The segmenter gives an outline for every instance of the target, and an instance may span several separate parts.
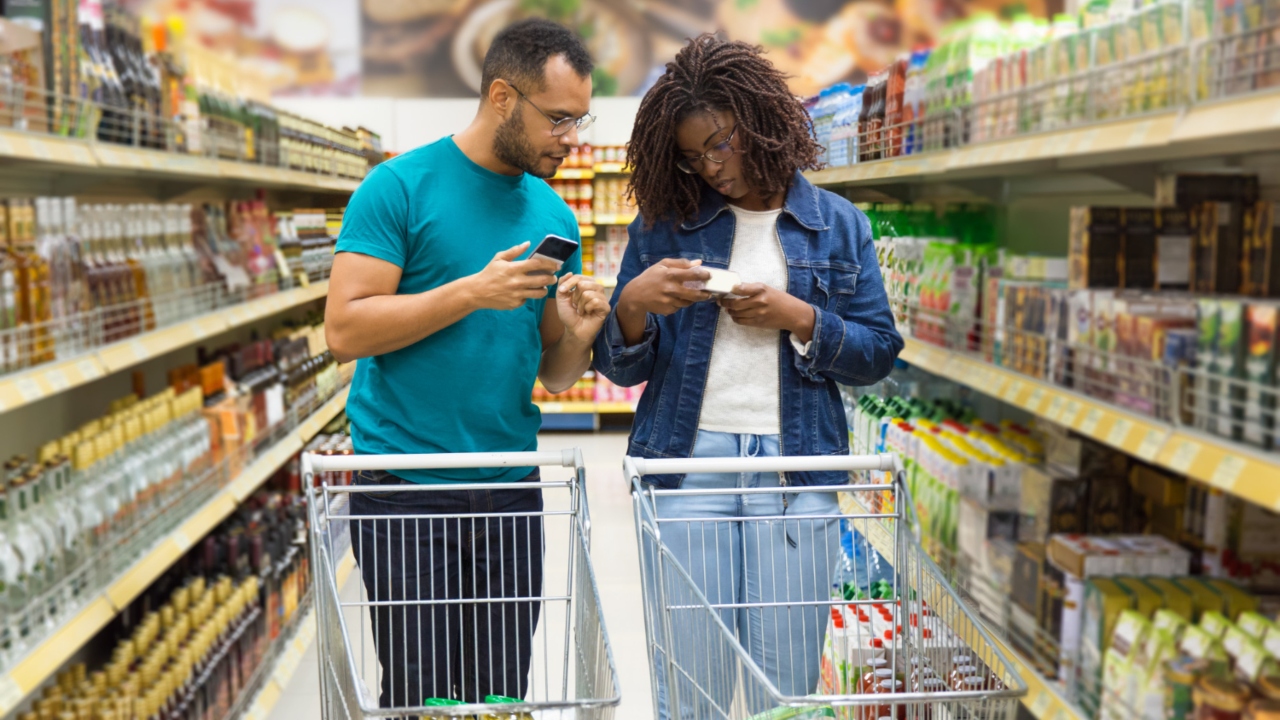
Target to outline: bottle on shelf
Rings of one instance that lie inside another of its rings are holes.
[[[49,265],[36,249],[35,212],[30,200],[11,199],[8,206],[10,244],[17,267],[19,320],[20,328],[18,339],[18,362],[20,367],[27,367],[54,359],[50,331],[50,278]]]
[[[19,342],[19,326],[21,318],[20,306],[18,261],[10,243],[10,225],[8,221],[8,207],[0,203],[0,372],[11,372],[21,367],[18,356]]]

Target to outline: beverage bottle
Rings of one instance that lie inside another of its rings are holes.
[[[28,486],[24,471],[26,464],[24,460],[6,465],[6,474],[10,476],[9,489],[14,502],[13,544],[22,559],[19,595],[22,603],[13,608],[22,614],[19,619],[19,640],[24,647],[34,639],[34,634],[46,626],[46,606],[40,601],[48,587],[48,563],[51,549],[44,538],[31,523],[31,490]]]
[[[0,372],[8,373],[20,367],[18,352],[19,348],[18,331],[20,320],[20,300],[18,283],[19,273],[18,259],[11,243],[10,226],[8,220],[8,207],[0,203]]]
[[[0,484],[0,580],[4,584],[0,591],[0,661],[7,666],[22,649],[20,626],[23,620],[26,601],[24,560],[18,551],[12,522],[8,491],[4,485]]]
[[[146,259],[143,252],[136,206],[115,205],[114,210],[118,248],[131,277],[140,319],[137,333],[150,331],[156,329],[156,316],[149,289]]]
[[[20,321],[25,327],[19,334],[19,362],[25,367],[50,361],[54,358],[50,333],[50,278],[49,265],[36,251],[35,218],[34,205],[28,200],[11,200],[9,208],[11,241],[18,261],[18,278]]]
[[[52,630],[61,616],[63,607],[60,589],[65,560],[63,552],[64,548],[44,502],[46,485],[43,463],[36,462],[27,467],[23,487],[29,494],[29,505],[26,511],[26,521],[38,536],[45,547],[43,613],[47,630]]]
[[[76,575],[86,559],[83,546],[83,535],[78,516],[74,510],[75,502],[70,490],[70,464],[68,458],[60,452],[57,443],[48,443],[40,450],[40,461],[44,468],[42,502],[46,523],[53,528],[62,558],[61,573],[67,579],[59,604],[65,608],[78,601],[81,589]]]

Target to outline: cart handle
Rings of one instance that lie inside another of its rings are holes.
[[[578,467],[581,463],[581,452],[574,448],[553,452],[459,453],[364,455],[321,455],[310,453],[303,453],[304,474],[308,466],[312,472],[343,471],[440,469],[561,466],[566,467]]]
[[[626,456],[624,460],[624,470],[628,478],[638,478],[646,475],[665,474],[767,472],[860,471],[872,470],[897,472],[903,470],[899,456],[893,453],[862,455],[784,456],[754,457],[692,458],[654,459]]]

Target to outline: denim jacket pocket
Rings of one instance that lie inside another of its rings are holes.
[[[815,302],[826,310],[843,318],[856,292],[858,277],[862,268],[855,265],[834,265],[827,267],[813,267],[814,279],[817,290]]]

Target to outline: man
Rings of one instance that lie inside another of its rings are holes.
[[[551,259],[522,259],[547,233],[579,239],[576,217],[546,184],[590,122],[592,60],[575,34],[549,21],[533,20],[511,26],[496,37],[484,61],[480,110],[465,131],[397,157],[373,169],[351,199],[337,246],[326,311],[326,334],[331,351],[340,362],[359,359],[347,407],[357,454],[534,451],[541,417],[531,398],[535,377],[552,393],[570,388],[590,365],[590,346],[609,310],[602,288],[580,273],[580,252],[559,268]],[[386,492],[352,494],[352,541],[370,600],[387,603],[372,608],[373,631],[382,670],[381,706],[415,708],[431,697],[482,703],[488,694],[521,698],[525,695],[538,603],[509,600],[539,595],[542,583],[542,498],[539,490],[405,492],[402,484],[537,480],[535,468],[360,472],[358,484],[387,486]],[[388,520],[388,516],[436,516],[430,519]],[[456,518],[470,514],[504,517]]]

